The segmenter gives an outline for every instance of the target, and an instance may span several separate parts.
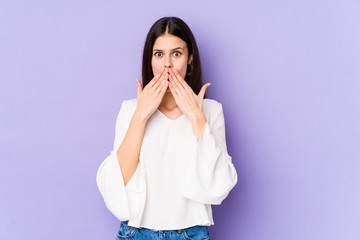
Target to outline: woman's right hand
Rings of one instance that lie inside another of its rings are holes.
[[[137,106],[136,111],[143,120],[147,121],[159,106],[166,91],[169,83],[168,81],[169,73],[163,68],[160,73],[159,73],[142,89],[141,83],[139,79],[136,79],[137,83]]]

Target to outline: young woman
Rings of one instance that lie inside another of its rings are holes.
[[[238,181],[237,174],[226,147],[224,117],[222,104],[214,100],[205,98],[205,92],[210,83],[202,85],[202,74],[199,54],[195,39],[189,27],[181,19],[174,17],[164,17],[155,22],[147,34],[143,54],[142,71],[143,87],[137,78],[137,98],[123,100],[116,122],[115,139],[112,152],[101,164],[97,172],[97,185],[107,207],[121,222],[116,239],[210,239],[208,226],[214,225],[211,204],[220,205]]]

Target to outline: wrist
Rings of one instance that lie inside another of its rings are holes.
[[[148,117],[144,115],[137,109],[136,109],[134,113],[133,118],[134,119],[140,123],[145,124],[146,124],[146,123],[148,119]]]
[[[190,120],[192,124],[193,132],[193,133],[197,138],[198,143],[200,140],[201,134],[204,127],[207,121],[203,112],[201,111],[197,112],[195,112],[192,116]]]
[[[205,122],[206,120],[204,113],[199,109],[195,111],[189,116],[190,121],[194,123],[195,122],[203,121],[205,118]]]

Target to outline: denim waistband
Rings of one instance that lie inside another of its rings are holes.
[[[166,239],[175,237],[175,239],[210,239],[209,234],[208,226],[200,225],[191,226],[186,228],[169,230],[163,230],[153,229],[145,227],[133,227],[128,225],[128,220],[126,221],[122,221],[117,236],[117,240],[123,239],[131,237],[131,239],[151,239],[155,238],[160,237],[160,239]]]
[[[184,229],[172,230],[162,230],[150,229],[150,228],[148,229],[154,232],[165,231],[178,231],[176,232],[180,233],[184,231]]]
[[[177,231],[179,233],[183,232],[185,229],[185,228],[173,230],[160,230],[148,228],[150,230],[154,232],[165,231]],[[130,220],[125,220],[127,221],[122,221],[122,223],[127,225],[129,221]],[[141,227],[139,228],[143,228],[145,227]]]

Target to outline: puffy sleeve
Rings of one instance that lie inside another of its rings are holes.
[[[195,147],[189,163],[184,182],[183,197],[205,204],[221,205],[221,203],[227,196],[231,190],[236,184],[238,180],[236,170],[232,162],[232,157],[228,155],[225,136],[225,127],[223,109],[221,103],[217,103],[211,114],[214,114],[212,123],[206,122],[203,128],[199,142],[197,142],[197,136],[194,137],[194,143]]]
[[[129,111],[126,100],[122,104],[116,120],[115,135],[113,150],[100,165],[97,171],[96,181],[99,190],[108,209],[121,221],[130,220],[136,218],[141,214],[144,207],[146,194],[145,195],[146,188],[144,172],[141,164],[139,163],[135,172],[125,187],[122,174],[116,153],[127,132],[133,113],[132,111]]]

